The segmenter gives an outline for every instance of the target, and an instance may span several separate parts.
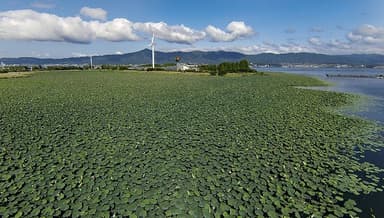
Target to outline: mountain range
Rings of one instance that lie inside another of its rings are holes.
[[[202,51],[180,52],[162,52],[158,51],[155,53],[156,63],[162,64],[175,62],[175,57],[181,57],[181,62],[199,64],[215,64],[227,61],[238,61],[245,59],[254,64],[269,64],[273,65],[290,64],[337,64],[377,66],[384,65],[384,55],[374,54],[362,54],[340,55],[330,55],[311,53],[293,53],[279,54],[265,53],[253,55],[248,55],[236,52],[218,51]],[[93,62],[95,65],[106,64],[147,64],[151,63],[151,51],[147,49],[136,52],[118,55],[111,55],[93,56]],[[33,65],[56,64],[89,64],[89,57],[75,57],[55,59],[49,58],[19,57],[21,58],[0,58],[0,61],[6,64]]]

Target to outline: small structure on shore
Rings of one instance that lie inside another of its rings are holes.
[[[197,71],[195,72],[199,71],[199,66],[194,64],[178,63],[177,64],[177,71]]]
[[[184,71],[182,72],[189,71],[197,71],[195,72],[199,71],[199,66],[195,64],[181,63],[180,62],[181,58],[179,57],[177,57],[175,58],[176,62],[176,70],[179,71]]]

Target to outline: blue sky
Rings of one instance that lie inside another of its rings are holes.
[[[124,53],[137,51],[148,47],[152,33],[156,34],[157,49],[162,51],[219,50],[235,51],[251,54],[267,52],[279,53],[296,52],[311,52],[331,54],[374,53],[384,54],[384,1],[380,0],[206,0],[183,1],[161,0],[76,0],[2,0],[0,7],[0,57],[17,57],[22,56],[45,57],[62,57]]]

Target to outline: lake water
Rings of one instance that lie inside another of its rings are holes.
[[[373,75],[384,74],[384,69],[367,69],[363,68],[359,69],[345,68],[259,68],[258,71],[283,72],[313,76],[334,84],[334,86],[322,88],[325,90],[351,93],[363,95],[369,97],[366,105],[351,113],[353,114],[384,125],[384,79],[366,78],[327,77],[326,74],[355,75]],[[370,210],[372,209],[376,217],[384,217],[384,192],[377,193],[373,193],[368,195],[362,195],[355,198],[359,206],[363,211],[360,217],[370,217]],[[373,163],[382,168],[384,168],[384,148],[379,152],[367,152],[364,160]]]

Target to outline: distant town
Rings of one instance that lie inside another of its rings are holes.
[[[79,64],[44,64],[40,65],[22,64],[6,64],[3,62],[1,62],[0,67],[0,73],[15,72],[20,72],[40,70],[46,71],[53,70],[87,70],[91,69],[102,70],[131,70],[148,71],[152,70],[151,65],[149,64],[104,64],[98,65],[96,64],[91,66],[89,63]],[[305,68],[311,69],[320,68],[365,68],[380,69],[384,69],[384,65],[374,66],[359,65],[335,64],[258,64],[250,63],[250,67],[253,69],[258,69],[278,67],[285,68]],[[196,72],[200,72],[200,68],[209,64],[175,63],[167,63],[165,64],[156,64],[155,70],[160,71],[160,70],[169,71]]]

